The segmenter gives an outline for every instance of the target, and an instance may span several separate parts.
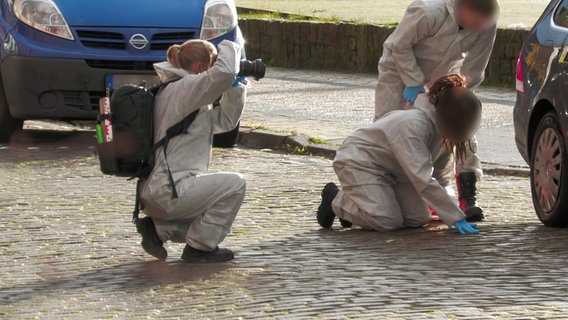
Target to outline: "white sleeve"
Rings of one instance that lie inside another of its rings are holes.
[[[421,196],[437,213],[446,224],[451,225],[465,218],[465,216],[454,200],[450,196],[442,185],[432,176],[434,167],[432,161],[432,156],[426,142],[431,135],[430,129],[428,125],[422,122],[415,120],[409,120],[406,125],[400,126],[398,132],[392,135],[393,139],[390,143],[391,150],[405,174]]]
[[[433,164],[434,168],[432,176],[443,186],[446,187],[450,186],[452,181],[454,180],[455,172],[455,164],[454,157],[453,153],[449,152],[442,147],[441,154],[435,159]]]
[[[436,19],[435,15],[429,12],[425,7],[423,2],[415,2],[410,5],[401,21],[394,31],[385,42],[385,47],[391,50],[396,67],[404,85],[408,87],[422,85],[425,81],[425,75],[418,65],[414,54],[413,47],[416,43],[430,35],[436,24]]]
[[[485,71],[489,61],[494,45],[497,29],[496,25],[494,27],[480,34],[476,40],[472,49],[467,52],[462,66],[460,69],[461,73],[466,76],[469,89],[475,90],[483,82],[485,75]]]
[[[175,112],[181,115],[188,114],[204,106],[211,104],[221,96],[226,91],[230,89],[239,71],[240,61],[240,45],[226,40],[219,44],[219,52],[217,60],[211,68],[204,72],[197,75],[191,74],[186,76],[180,80],[172,83],[165,88],[169,91],[171,101],[176,103],[174,105],[183,110],[173,110],[170,112]]]
[[[236,127],[241,118],[244,109],[247,89],[244,85],[240,84],[238,86],[230,89],[223,94],[220,101],[220,105],[216,107],[212,110],[213,116],[213,126],[215,134],[231,131]]]

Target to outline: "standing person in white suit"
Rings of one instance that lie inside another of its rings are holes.
[[[436,80],[448,74],[458,72],[465,76],[470,89],[474,90],[483,82],[485,72],[494,44],[496,33],[496,23],[499,11],[499,0],[417,0],[409,6],[400,24],[384,43],[384,50],[378,66],[379,74],[375,95],[375,121],[391,111],[404,109],[409,105],[413,105],[419,93],[425,93],[427,88]],[[482,176],[481,164],[477,152],[477,141],[474,136],[471,142],[472,148],[468,150],[467,160],[457,167],[457,177],[460,205],[470,221],[479,221],[484,219],[483,210],[477,206],[476,183]]]
[[[165,137],[166,130],[193,112],[199,110],[195,119],[186,132],[170,140],[165,158],[162,147],[157,150],[154,170],[142,187],[141,199],[145,207],[144,212],[149,216],[139,220],[138,231],[142,236],[142,247],[150,254],[160,259],[166,259],[167,253],[162,244],[167,241],[186,243],[182,258],[186,262],[221,262],[233,259],[234,255],[231,250],[218,247],[228,233],[244,198],[246,185],[243,176],[237,173],[208,173],[212,150],[213,134],[230,131],[236,127],[242,114],[246,88],[238,77],[240,60],[240,45],[224,40],[219,46],[219,52],[209,41],[191,40],[183,44],[172,46],[167,52],[168,61],[155,64],[155,68],[162,82],[171,82],[157,94],[155,109],[155,142]],[[178,197],[173,198],[168,169],[173,179]],[[211,106],[221,95],[220,105],[216,107]]]
[[[337,216],[344,226],[354,224],[364,228],[386,232],[406,227],[423,227],[430,218],[428,203],[449,226],[454,226],[462,233],[478,233],[475,226],[466,222],[465,215],[456,203],[448,189],[454,162],[451,156],[454,149],[457,161],[464,161],[470,138],[478,127],[481,116],[481,104],[475,95],[465,87],[465,79],[458,75],[450,75],[441,78],[434,83],[428,95],[420,95],[416,109],[394,111],[367,127],[357,130],[347,138],[337,152],[333,165],[341,186],[341,190],[333,183],[327,183],[322,192],[322,200],[317,213],[317,220],[322,228],[331,228]]]

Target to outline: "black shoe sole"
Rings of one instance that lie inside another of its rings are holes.
[[[339,219],[340,221],[341,226],[344,228],[350,228],[352,227],[352,223],[349,221],[343,219]]]
[[[234,254],[231,250],[227,249],[218,249],[212,252],[207,252],[194,249],[190,247],[186,246],[183,253],[181,258],[184,262],[189,263],[217,263],[226,262],[230,261],[234,259]]]

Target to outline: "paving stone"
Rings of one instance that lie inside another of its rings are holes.
[[[368,319],[492,319],[562,319],[568,311],[568,299],[565,294],[568,278],[566,237],[568,230],[545,228],[536,218],[531,204],[529,183],[526,178],[487,175],[481,186],[480,202],[488,211],[488,220],[480,224],[481,234],[477,236],[460,236],[436,222],[426,228],[403,230],[386,234],[355,229],[320,230],[314,218],[322,185],[335,180],[329,159],[246,149],[214,150],[213,171],[236,171],[244,173],[249,183],[245,202],[224,245],[236,250],[236,260],[226,264],[198,266],[178,262],[184,245],[167,244],[170,256],[166,262],[156,261],[144,254],[139,245],[140,239],[130,221],[134,194],[134,182],[100,175],[92,149],[79,138],[92,139],[88,133],[77,133],[72,144],[28,140],[21,146],[0,147],[0,254],[0,318],[15,319],[35,318],[48,319],[108,318],[171,319],[287,319],[310,318],[337,319],[353,318]]]

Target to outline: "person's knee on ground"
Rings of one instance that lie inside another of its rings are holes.
[[[391,232],[400,229],[404,228],[404,223],[403,219],[400,215],[378,216],[371,214],[367,212],[359,211],[356,215],[345,212],[343,212],[342,216],[350,221],[355,225],[359,226],[365,229],[378,231],[383,232]]]
[[[401,205],[402,214],[403,222],[404,227],[415,228],[419,228],[423,227],[428,224],[431,218],[431,214],[430,210],[426,204],[421,205],[415,203],[412,209],[408,209]]]
[[[384,232],[388,232],[403,228],[404,227],[403,220],[398,207],[394,208],[387,214],[376,214],[361,209],[356,203],[351,200],[347,199],[349,196],[340,191],[332,205],[333,209],[337,217],[352,224],[366,229]],[[393,204],[391,200],[391,205]]]
[[[396,197],[399,204],[404,227],[413,228],[418,228],[422,227],[428,223],[431,217],[431,212],[427,205],[412,183],[408,182],[399,182],[394,187]]]
[[[425,226],[429,223],[431,216],[429,213],[428,214],[417,217],[415,216],[411,218],[405,218],[404,221],[404,226],[411,228],[421,228]]]
[[[367,213],[364,214],[373,218],[369,219],[372,229],[383,232],[389,232],[397,230],[404,228],[404,222],[402,217],[394,215],[392,216],[384,216],[378,217],[372,216]]]

